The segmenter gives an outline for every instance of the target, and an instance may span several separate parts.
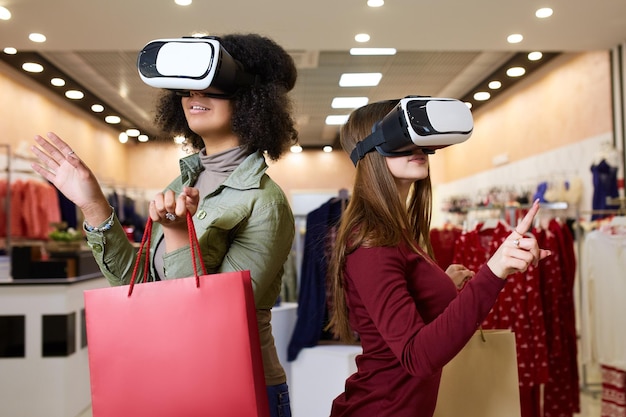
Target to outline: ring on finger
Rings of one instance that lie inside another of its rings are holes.
[[[170,221],[172,221],[176,220],[176,215],[172,213],[168,212],[165,214],[165,218]]]
[[[514,239],[512,243],[517,247],[519,247],[520,244],[520,240],[518,239]]]
[[[72,150],[71,151],[67,153],[67,157],[71,156],[72,155],[76,153]]]

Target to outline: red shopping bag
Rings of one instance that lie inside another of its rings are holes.
[[[151,223],[149,219],[139,251],[140,256],[146,248],[146,257],[138,256],[130,285],[85,291],[86,321],[93,417],[183,417],[206,416],[235,417],[250,416],[269,417],[269,413],[254,301],[249,271],[207,275],[202,264],[203,275],[197,274],[196,257],[201,259],[192,221],[188,215],[192,258],[196,277],[143,283],[135,286],[137,266],[141,258],[147,264]]]

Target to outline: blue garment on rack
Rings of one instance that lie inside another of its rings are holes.
[[[342,206],[346,202],[334,197],[308,214],[306,221],[306,229],[298,297],[297,318],[293,333],[288,348],[287,357],[288,361],[294,361],[302,348],[316,346],[324,333],[323,329],[328,317],[326,298],[326,286],[328,263],[326,252],[326,239],[331,228],[337,224],[342,212]]]
[[[591,169],[593,180],[593,187],[592,210],[617,210],[621,206],[615,205],[607,204],[607,197],[614,198],[618,198],[617,173],[617,167],[612,166],[604,159],[596,165],[591,165]],[[610,215],[611,214],[593,213],[591,219],[594,220],[601,219]]]

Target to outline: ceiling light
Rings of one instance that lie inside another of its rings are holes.
[[[126,133],[129,137],[137,137],[140,135],[140,131],[137,129],[128,129],[127,128]]]
[[[471,102],[465,102],[465,104],[470,110],[473,106]]]
[[[336,97],[332,100],[331,107],[334,108],[356,108],[361,107],[367,104],[369,100],[368,97]]]
[[[326,117],[325,121],[326,125],[341,125],[345,124],[349,116],[350,115],[330,115]]]
[[[324,151],[322,152],[329,153],[333,151],[333,150],[332,146],[328,145],[324,146],[322,150]]]
[[[104,106],[100,104],[95,104],[91,106],[91,110],[95,113],[100,113],[104,111]]]
[[[350,55],[357,55],[361,56],[364,55],[368,56],[389,55],[395,55],[398,51],[394,48],[350,48]]]
[[[82,91],[76,90],[69,90],[65,92],[65,95],[68,99],[77,100],[84,98],[84,94]]]
[[[7,47],[3,49],[4,54],[13,55],[17,54],[17,49],[12,47]]]
[[[66,84],[64,79],[56,77],[50,80],[51,85],[55,86],[56,87],[61,87],[65,85]]]
[[[120,143],[124,144],[128,142],[128,136],[125,132],[121,132],[118,137]]]
[[[294,145],[290,147],[290,151],[293,153],[300,153],[304,150],[303,149],[300,145]]]
[[[370,39],[370,35],[363,33],[359,34],[358,33],[355,37],[355,41],[361,43],[368,42]]]
[[[523,35],[519,34],[512,34],[507,37],[507,41],[512,44],[519,43],[523,40]]]
[[[43,71],[44,69],[42,65],[37,63],[29,62],[22,64],[22,69],[25,71],[33,73],[39,73]]]
[[[141,142],[148,142],[149,138],[148,135],[144,134],[140,134],[138,137],[138,141]]]
[[[521,76],[525,74],[525,69],[522,67],[512,67],[508,69],[507,68],[506,74],[510,77],[517,77]]]
[[[41,43],[45,42],[46,40],[46,36],[42,34],[38,33],[31,33],[29,36],[29,38],[32,42]]]
[[[493,90],[501,88],[502,84],[500,81],[495,80],[490,82],[489,81],[488,87]]]
[[[11,14],[9,10],[4,7],[0,6],[0,20],[8,20],[11,18]]]
[[[478,101],[484,101],[488,100],[491,96],[489,92],[482,92],[482,91],[474,94],[474,99]]]
[[[528,55],[528,59],[531,61],[536,61],[540,60],[543,56],[544,55],[540,52],[536,51],[534,52],[530,52]]]
[[[535,14],[537,18],[546,18],[552,16],[553,12],[554,11],[550,8],[546,8],[548,7],[544,8],[541,8],[536,11]]]
[[[175,0],[175,3],[178,5],[183,6],[187,6],[191,4],[192,2],[192,0]]]
[[[382,77],[382,73],[346,73],[342,74],[339,82],[339,86],[344,87],[373,86],[377,86],[380,81]]]
[[[173,139],[174,143],[179,144],[183,144],[185,142],[186,138],[184,136],[180,135],[173,137]]]
[[[384,5],[384,0],[368,0],[367,3],[368,6],[373,8],[380,7]]]
[[[105,117],[105,122],[111,124],[118,124],[121,122],[121,118],[118,116],[110,115]]]

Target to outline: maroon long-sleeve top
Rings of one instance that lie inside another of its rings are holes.
[[[347,379],[344,392],[333,401],[331,417],[429,417],[433,415],[443,366],[460,351],[489,312],[505,282],[493,274],[487,266],[482,267],[460,293],[447,274],[433,262],[412,251],[405,244],[395,247],[360,248],[346,257],[345,276],[345,291],[351,328],[360,335],[363,351],[356,359],[357,372]]]

